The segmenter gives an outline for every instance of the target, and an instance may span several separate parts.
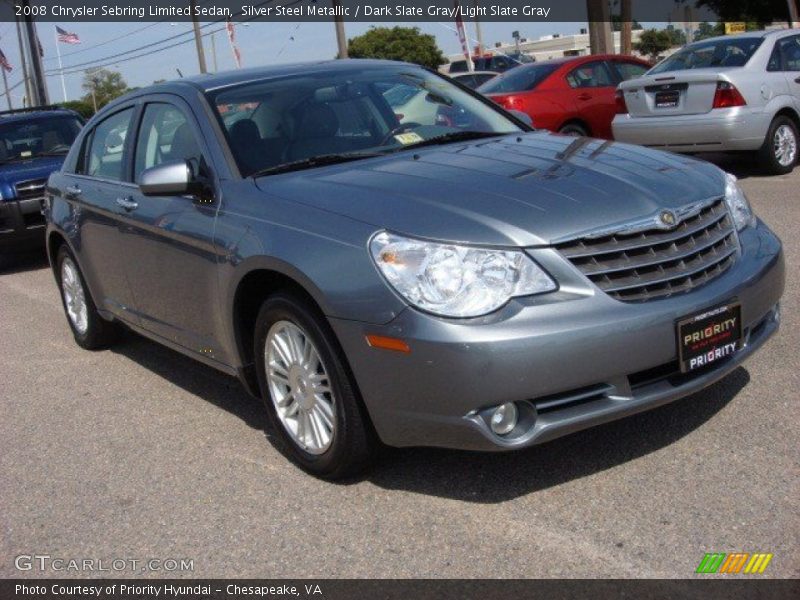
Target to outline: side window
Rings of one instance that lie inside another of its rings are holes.
[[[614,85],[607,65],[602,61],[596,61],[581,65],[572,70],[566,77],[568,84],[573,88],[584,88],[605,87]]]
[[[190,122],[182,111],[173,105],[164,103],[151,103],[146,105],[137,139],[134,164],[134,181],[138,181],[140,175],[143,170],[168,162],[183,160],[189,160],[200,161],[201,151]]]
[[[767,68],[768,71],[800,71],[800,36],[791,36],[777,41],[770,58]]]
[[[120,181],[123,180],[125,168],[124,158],[125,140],[129,130],[134,108],[128,108],[112,115],[98,124],[92,132],[85,172],[89,176]]]
[[[641,77],[649,68],[637,63],[624,62],[621,61],[613,63],[619,75],[620,80],[624,81]]]

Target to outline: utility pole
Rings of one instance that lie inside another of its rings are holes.
[[[341,15],[336,13],[340,12],[340,0],[331,0],[331,4],[334,10],[334,18],[338,50],[338,58],[343,59],[348,58],[348,50],[344,27],[344,22]]]
[[[800,15],[798,9],[798,4],[797,0],[788,0],[789,20],[789,24],[791,28],[797,27],[800,22]]]
[[[39,50],[39,42],[32,16],[26,16],[24,18],[33,78],[32,89],[31,105],[40,106],[48,104],[49,102],[42,64],[41,57]],[[29,9],[30,5],[29,0],[22,0],[22,6]]]
[[[190,7],[192,14],[192,20],[197,53],[200,72],[202,74],[207,73],[206,63],[198,19],[195,13],[196,11],[196,0],[190,0]]]
[[[13,107],[11,97],[9,90],[6,69],[1,67],[0,66],[0,71],[2,71],[2,76],[4,87],[5,93],[7,100],[9,110],[13,110]]]
[[[27,65],[27,61],[25,49],[25,45],[23,41],[23,34],[19,18],[15,17],[19,49],[21,67],[22,71],[25,92],[23,102],[23,108],[26,104],[30,104],[31,98],[31,88]]]
[[[211,42],[212,56],[213,72],[216,73],[218,72],[217,53],[216,49],[215,38],[216,30],[210,33]]]
[[[604,0],[586,0],[590,40],[590,50],[592,54],[609,54],[614,53],[614,49],[613,36],[610,19],[610,15],[608,3]]]
[[[632,9],[631,4],[632,0],[621,0],[621,13],[620,17],[621,25],[620,37],[621,35],[620,48],[620,53],[624,55],[628,55],[632,54]]]
[[[477,47],[476,55],[482,56],[484,47],[483,44],[481,26],[478,14],[479,12],[479,0],[473,0],[473,4],[475,8],[475,16],[474,21],[476,33]]]

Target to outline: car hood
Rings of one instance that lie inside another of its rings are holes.
[[[653,216],[665,208],[678,208],[724,194],[724,175],[717,167],[691,158],[619,143],[536,132],[473,142],[430,147],[338,165],[258,178],[257,185],[266,193],[313,206],[406,235],[455,242],[496,245],[530,246],[551,244],[602,229],[612,228]]]

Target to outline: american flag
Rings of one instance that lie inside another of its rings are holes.
[[[56,25],[57,38],[59,42],[70,44],[81,44],[80,40],[77,34],[69,32],[57,26]]]
[[[0,68],[1,68],[10,73],[13,69],[7,58],[4,53],[0,49]]]
[[[230,45],[233,55],[235,63],[237,68],[241,68],[241,54],[239,49],[236,43],[235,35],[235,31],[233,22],[232,22],[229,17],[226,21],[226,28]]]

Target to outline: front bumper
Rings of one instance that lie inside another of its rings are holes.
[[[42,211],[42,203],[39,198],[24,200],[0,200],[0,250],[10,251],[44,245],[46,223]]]
[[[616,116],[612,123],[613,136],[617,141],[679,152],[751,151],[759,149],[763,143],[770,123],[769,115],[752,110],[737,107],[728,109],[715,109],[706,114],[696,115],[680,115],[657,117],[632,117],[627,114]]]
[[[382,441],[393,446],[435,446],[479,450],[515,449],[543,442],[581,429],[658,406],[700,390],[735,369],[777,330],[779,323],[778,303],[784,288],[784,261],[780,242],[762,222],[739,235],[743,253],[725,274],[688,294],[636,304],[619,302],[596,289],[552,251],[544,250],[535,258],[563,283],[560,292],[515,300],[497,313],[481,319],[460,320],[442,319],[408,308],[389,324],[380,326],[336,319],[330,319],[348,358],[370,416]],[[745,345],[737,354],[693,375],[678,373],[675,325],[680,318],[735,299],[741,303]],[[485,410],[511,400],[521,406],[529,427],[508,439],[493,434],[484,419]],[[409,354],[372,348],[364,341],[367,333],[405,339],[411,350]]]

